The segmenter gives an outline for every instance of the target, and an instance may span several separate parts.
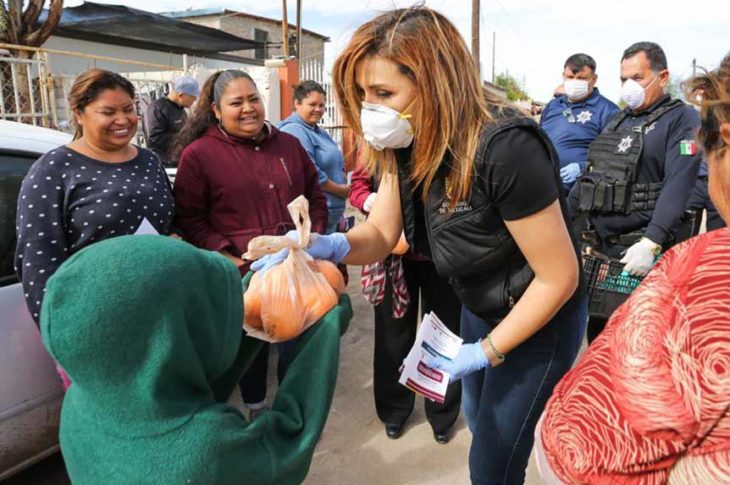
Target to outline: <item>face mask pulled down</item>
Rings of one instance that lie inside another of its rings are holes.
[[[410,114],[404,114],[382,105],[363,102],[361,112],[361,123],[364,139],[369,144],[377,151],[381,151],[387,148],[395,149],[409,147],[413,141],[414,132],[412,127],[408,120],[411,116]]]

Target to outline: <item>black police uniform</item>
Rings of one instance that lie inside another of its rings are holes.
[[[699,213],[706,210],[706,229],[709,231],[725,227],[727,227],[710,198],[708,187],[708,174],[707,161],[703,159],[697,180],[692,194],[688,202],[687,210],[695,210]]]
[[[666,95],[640,114],[627,109],[615,115],[605,130],[591,145],[589,153],[589,171],[578,180],[570,195],[572,209],[588,213],[589,220],[595,232],[592,245],[611,258],[620,258],[630,246],[645,237],[666,248],[688,237],[691,231],[682,222],[690,195],[697,179],[701,158],[694,139],[700,123],[699,114],[691,107]],[[590,328],[596,325],[589,325],[589,340],[596,335]]]
[[[615,145],[598,149],[610,129],[610,125],[591,146],[592,154],[594,159],[601,155],[607,155],[614,160],[616,167],[626,163],[635,150],[639,150],[632,191],[630,180],[624,189],[629,195],[619,202],[614,198],[612,207],[590,207],[590,186],[595,184],[595,162],[589,159],[592,168],[571,193],[572,204],[578,202],[579,210],[588,211],[591,224],[595,228],[601,248],[611,256],[618,257],[620,253],[643,235],[658,244],[666,246],[676,243],[676,232],[698,175],[701,157],[693,141],[700,122],[698,113],[688,105],[680,104],[666,95],[644,112],[636,114],[627,109],[616,115],[612,121],[619,121],[616,127]],[[629,237],[619,243],[617,237],[638,232],[642,232],[633,242]],[[652,114],[664,108],[670,108],[656,120],[652,120]],[[602,194],[594,194],[592,202],[597,205],[607,200],[600,201]],[[614,197],[620,189],[614,189]],[[626,198],[631,199],[626,205]]]

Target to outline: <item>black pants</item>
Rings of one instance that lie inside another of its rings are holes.
[[[589,316],[588,321],[586,332],[586,337],[589,345],[595,340],[605,327],[607,320],[599,317]]]
[[[250,404],[258,403],[265,400],[267,389],[268,363],[269,351],[272,344],[264,344],[264,345],[246,373],[239,383],[239,387],[243,402]],[[279,356],[277,364],[277,377],[279,384],[283,379],[289,364],[293,358],[293,351],[300,337],[298,337],[292,340],[282,343],[276,344],[276,348]]]
[[[245,374],[239,383],[239,388],[243,402],[250,404],[258,403],[265,400],[267,387],[268,361],[270,344],[266,343],[260,350],[258,355]]]
[[[374,394],[377,414],[384,423],[403,423],[412,412],[415,400],[415,394],[399,383],[399,368],[415,341],[419,311],[419,291],[421,300],[421,309],[423,314],[433,311],[452,332],[459,334],[461,305],[448,282],[437,274],[435,267],[431,261],[415,261],[403,258],[405,277],[412,303],[403,318],[392,318],[392,292],[390,279],[388,279],[384,300],[374,308],[375,334],[374,359]],[[457,382],[449,385],[444,404],[439,404],[426,399],[425,408],[428,421],[435,432],[444,432],[452,425],[458,416],[461,400],[461,383]]]

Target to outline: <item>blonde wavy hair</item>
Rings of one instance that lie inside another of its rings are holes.
[[[397,64],[401,72],[410,78],[416,87],[416,102],[412,115],[416,118],[410,177],[415,186],[422,184],[425,197],[443,161],[448,158],[449,169],[447,179],[451,203],[455,204],[469,197],[476,151],[482,127],[493,120],[489,105],[502,107],[502,101],[485,91],[481,83],[476,63],[456,27],[444,15],[421,5],[405,9],[397,9],[381,14],[358,28],[347,46],[335,61],[333,72],[334,89],[345,122],[358,136],[362,136],[360,117],[363,94],[356,81],[356,71],[361,61],[372,56],[380,56]],[[379,153],[365,143],[361,143],[362,149],[360,161],[370,174],[393,173],[395,169],[395,158],[392,148]]]
[[[710,152],[727,149],[729,147],[722,147],[722,141],[719,135],[719,126],[723,123],[730,122],[730,54],[729,52],[714,71],[705,71],[683,83],[686,98],[691,102],[700,106],[701,110],[702,127],[699,133],[699,140],[706,152]]]

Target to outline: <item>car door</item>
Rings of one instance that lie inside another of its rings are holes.
[[[55,364],[42,345],[40,334],[25,305],[22,287],[14,274],[13,263],[16,240],[15,221],[18,194],[22,180],[38,154],[0,149],[0,480],[41,459],[57,450],[60,403],[63,395],[59,379],[55,371]]]

